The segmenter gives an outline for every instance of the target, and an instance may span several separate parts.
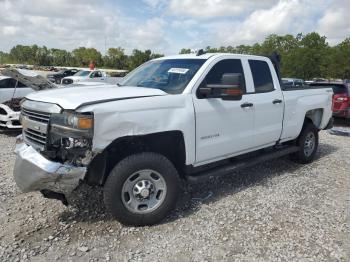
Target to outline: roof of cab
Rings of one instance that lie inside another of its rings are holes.
[[[250,55],[233,53],[205,53],[201,55],[196,55],[196,53],[192,53],[190,54],[182,54],[166,56],[158,58],[155,60],[172,59],[208,59],[212,57],[227,56],[235,56],[238,58],[244,58],[259,59],[264,58],[268,59],[267,57],[261,56]]]

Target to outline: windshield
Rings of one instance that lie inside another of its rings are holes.
[[[90,73],[90,71],[86,71],[82,70],[80,71],[79,71],[73,76],[88,76]]]
[[[161,89],[165,92],[173,94],[177,94],[182,93],[185,88],[190,81],[198,70],[203,64],[207,60],[203,59],[168,59],[166,60],[156,60],[148,62],[142,65],[133,71],[129,74],[120,82],[119,86],[136,86],[140,87]]]

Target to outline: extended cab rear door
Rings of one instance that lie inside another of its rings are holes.
[[[247,60],[250,70],[247,74],[247,84],[252,85],[254,92],[247,94],[249,102],[253,104],[254,114],[254,139],[256,147],[263,147],[275,144],[281,136],[284,110],[284,101],[278,78],[272,63],[266,58],[259,57],[255,58],[250,58]]]

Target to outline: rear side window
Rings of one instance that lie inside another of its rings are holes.
[[[267,62],[258,60],[249,60],[249,64],[251,69],[252,74],[256,93],[270,92],[274,90],[275,90],[274,87],[271,72]]]
[[[244,79],[244,74],[242,64],[240,59],[226,59],[220,61],[213,66],[207,75],[205,79],[205,83],[208,84],[223,84],[223,75],[225,74],[236,73],[240,73],[242,76],[243,83],[242,85],[243,93],[246,93]]]
[[[17,87],[22,88],[26,88],[28,87],[24,84],[20,82],[18,82],[18,86]]]

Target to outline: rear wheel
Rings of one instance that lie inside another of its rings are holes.
[[[177,171],[171,162],[165,157],[159,154],[153,153],[140,153],[126,158],[117,164],[111,172],[104,186],[104,201],[107,208],[117,220],[124,224],[139,226],[155,224],[161,221],[175,206],[180,188],[180,183]]]
[[[308,124],[305,124],[299,136],[296,141],[297,146],[299,146],[299,151],[295,153],[291,154],[291,159],[296,162],[304,164],[312,162],[314,158],[317,151],[318,145],[318,131],[316,127],[312,124],[310,123],[306,123]]]

